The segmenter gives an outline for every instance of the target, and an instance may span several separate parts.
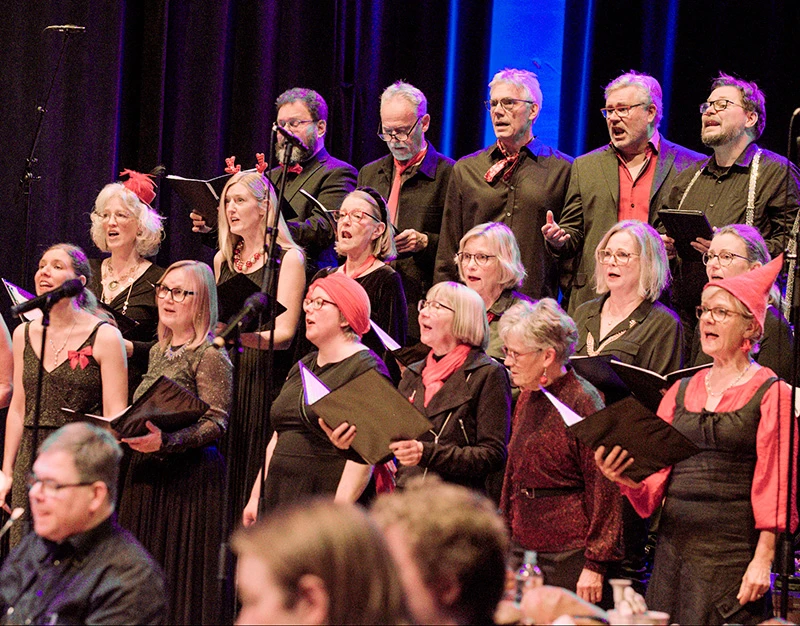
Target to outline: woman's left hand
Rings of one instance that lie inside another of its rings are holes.
[[[422,458],[423,450],[423,444],[416,440],[406,440],[389,443],[390,448],[399,462],[405,466],[413,466],[418,465]]]
[[[585,568],[581,572],[577,584],[576,593],[582,599],[594,604],[597,604],[602,599],[602,589],[603,575]]]
[[[149,433],[140,437],[126,438],[121,439],[121,441],[128,444],[135,451],[143,453],[151,453],[159,451],[162,446],[162,431],[158,428],[149,420],[146,423]]]
[[[356,434],[356,426],[345,422],[333,429],[326,424],[322,418],[318,418],[318,422],[321,428],[326,434],[333,445],[337,448],[343,450],[348,450],[351,446]]]
[[[743,578],[737,598],[742,606],[750,602],[760,599],[770,587],[770,581],[771,563],[755,558],[749,564]]]

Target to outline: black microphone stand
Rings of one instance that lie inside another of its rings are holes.
[[[34,399],[34,409],[32,417],[32,438],[33,440],[28,470],[32,472],[34,462],[39,443],[39,432],[42,390],[43,377],[45,368],[44,361],[44,356],[47,338],[47,333],[50,323],[50,312],[53,304],[49,296],[45,304],[41,307],[42,315],[42,333],[40,349],[40,355],[37,373],[37,382]]]
[[[788,282],[793,285],[791,297],[790,322],[795,333],[792,360],[792,370],[789,439],[789,450],[787,466],[787,481],[785,529],[780,535],[776,552],[781,586],[780,616],[786,620],[788,613],[789,587],[790,578],[795,572],[794,545],[794,537],[791,531],[792,513],[798,504],[793,496],[794,474],[798,464],[794,462],[795,448],[796,417],[795,412],[798,390],[797,383],[800,370],[798,362],[799,352],[797,330],[800,326],[800,265],[797,254],[800,244],[800,229],[793,234],[794,249],[787,245],[784,262]],[[791,178],[792,131],[795,119],[800,109],[795,109],[790,121],[784,195],[784,219],[786,219],[789,206],[789,189]],[[793,283],[789,278],[789,272],[793,272]],[[795,195],[795,201],[799,200]]]
[[[24,205],[25,241],[28,242],[31,231],[30,217],[31,209],[31,189],[34,179],[39,181],[40,177],[35,175],[33,170],[38,161],[35,155],[40,138],[45,116],[55,82],[64,58],[69,38],[73,31],[64,30],[61,46],[57,62],[52,74],[43,105],[36,106],[36,112],[38,116],[37,123],[31,147],[27,157],[23,175],[19,181],[25,200]],[[29,266],[28,255],[24,255],[23,264],[23,275],[28,276]]]

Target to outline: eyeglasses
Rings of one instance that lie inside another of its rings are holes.
[[[519,352],[509,349],[505,346],[503,346],[502,349],[505,359],[512,359],[516,361],[521,357],[537,352],[541,352],[545,348],[538,348],[531,350],[527,352]]]
[[[112,213],[107,211],[101,212],[94,212],[94,215],[98,217],[102,222],[106,222],[110,220],[112,215],[118,223],[125,223],[135,218],[130,212],[126,211],[116,211]]]
[[[735,258],[742,259],[749,262],[748,258],[744,256],[727,251],[723,251],[719,253],[704,252],[702,256],[703,265],[708,265],[710,261],[716,258],[722,267],[729,267]]]
[[[75,483],[64,484],[51,479],[41,479],[34,473],[29,473],[26,478],[26,484],[28,491],[32,490],[35,485],[39,484],[41,487],[41,493],[47,497],[53,497],[57,495],[60,490],[67,488],[90,486],[99,481],[91,481]]]
[[[632,257],[639,257],[640,255],[635,253],[631,253],[623,250],[612,251],[608,249],[604,249],[597,252],[597,258],[600,263],[605,265],[610,264],[613,258],[617,266],[626,266]]]
[[[321,297],[317,297],[312,299],[308,298],[305,298],[302,303],[304,309],[314,311],[318,310],[322,308],[324,304],[329,304],[334,306],[338,306],[334,302],[325,299]]]
[[[391,141],[404,142],[408,140],[417,126],[422,116],[419,116],[412,127],[408,131],[400,130],[384,130],[381,123],[379,126],[378,136],[382,141],[387,142]]]
[[[166,299],[168,294],[171,295],[173,301],[177,303],[183,302],[188,295],[195,295],[195,291],[189,291],[178,287],[174,288],[170,288],[160,283],[155,285],[156,294],[159,299]]]
[[[503,98],[499,100],[488,100],[484,101],[487,111],[491,112],[499,105],[507,112],[512,112],[516,107],[518,103],[536,104],[534,101],[514,98]]]
[[[464,265],[468,265],[470,261],[474,260],[477,265],[481,267],[485,266],[491,258],[496,258],[496,255],[489,255],[481,253],[473,254],[462,252],[456,253],[455,261]]]
[[[636,107],[641,106],[650,106],[646,103],[638,103],[631,105],[622,105],[614,107],[607,107],[600,110],[604,118],[607,118],[615,112],[619,118],[625,118],[629,116],[630,110]]]
[[[721,307],[715,307],[711,308],[704,306],[696,306],[696,315],[698,319],[702,319],[702,316],[706,313],[710,313],[713,320],[720,323],[725,321],[730,316],[750,317],[737,312]]]
[[[431,300],[429,301],[424,299],[419,301],[417,307],[419,312],[421,312],[428,307],[432,311],[437,312],[437,313],[444,309],[455,313],[455,310],[449,306],[437,301]]]
[[[733,105],[744,109],[743,106],[727,99],[722,98],[711,102],[704,102],[699,105],[699,109],[701,114],[705,114],[708,109],[713,106],[715,112],[719,112],[725,110],[729,105]]]
[[[295,130],[299,129],[302,125],[308,124],[315,123],[315,120],[290,119],[292,120],[277,120],[277,125],[283,128],[287,127],[291,130]]]
[[[331,213],[333,219],[337,222],[349,217],[352,222],[361,222],[365,216],[369,217],[379,223],[381,223],[381,219],[366,211],[357,210],[349,211],[334,210]]]

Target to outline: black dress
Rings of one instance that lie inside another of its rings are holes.
[[[230,509],[233,520],[238,520],[249,498],[250,491],[263,464],[266,447],[272,435],[272,429],[267,418],[267,383],[269,376],[267,350],[244,347],[239,357],[237,374],[236,405],[232,412],[228,431],[221,444],[221,448],[228,462],[228,482]],[[272,399],[277,396],[294,361],[293,357],[296,344],[296,336],[288,348],[274,351],[272,383]],[[218,284],[222,284],[237,274],[223,261]],[[265,272],[264,267],[246,276],[260,287]],[[262,330],[272,330],[273,324],[266,324]],[[278,248],[281,260],[286,252]]]
[[[108,305],[111,309],[128,317],[137,322],[137,326],[123,334],[123,338],[133,343],[133,354],[128,360],[128,388],[129,404],[132,400],[133,395],[147,370],[150,349],[157,339],[158,312],[156,303],[154,286],[164,273],[164,269],[152,263],[127,289],[123,289]],[[101,280],[101,259],[91,259],[90,263],[92,271],[92,279],[87,286],[94,293],[98,300],[102,299],[103,288]]]
[[[120,504],[119,523],[132,532],[164,569],[169,601],[167,624],[218,624],[224,620],[223,610],[229,603],[217,580],[223,513],[220,505],[224,483],[225,463],[216,445],[226,427],[231,401],[231,365],[226,352],[213,349],[207,341],[195,350],[187,350],[171,361],[158,344],[151,349],[150,366],[134,397],[139,397],[162,375],[169,377],[209,404],[209,410],[196,424],[176,432],[162,434],[162,449],[152,454],[133,453]]]
[[[310,408],[305,407],[299,365],[294,365],[273,406],[272,424],[279,437],[269,465],[262,507],[267,511],[317,495],[334,496],[347,459],[330,442],[317,423],[317,417]],[[333,390],[366,371],[373,368],[388,378],[388,372],[384,364],[376,354],[368,350],[363,350],[341,361],[321,366],[317,365],[317,352],[313,352],[302,359],[302,363],[312,371],[329,389]]]
[[[73,370],[68,358],[51,371],[45,370],[43,375],[38,437],[34,443],[33,428],[33,417],[38,376],[39,360],[30,341],[30,322],[25,325],[25,343],[23,355],[23,384],[25,391],[25,414],[22,435],[13,473],[12,507],[28,508],[28,494],[25,488],[26,475],[30,471],[32,458],[42,442],[57,429],[72,421],[60,408],[65,407],[82,413],[101,414],[103,410],[101,373],[100,366],[91,354],[86,355],[88,363],[82,368],[79,362]],[[10,530],[11,546],[16,545],[26,533],[28,524],[16,523]],[[106,322],[99,322],[77,351],[84,351],[93,347],[99,327]]]
[[[684,399],[689,379],[682,379],[677,396],[673,425],[703,451],[673,466],[661,516],[653,573],[647,595],[648,607],[669,613],[671,623],[718,624],[728,623],[755,624],[767,619],[771,603],[769,594],[742,607],[736,598],[744,573],[753,557],[759,537],[754,517],[751,493],[757,458],[756,444],[763,396],[777,378],[768,378],[741,409],[728,412],[692,412],[685,409]]]

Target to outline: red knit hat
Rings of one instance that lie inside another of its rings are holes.
[[[369,297],[363,287],[355,280],[340,272],[334,272],[325,277],[315,280],[309,287],[309,293],[316,287],[323,289],[340,310],[351,329],[360,337],[370,330],[370,314],[371,310]]]
[[[763,331],[768,303],[769,293],[783,265],[783,253],[765,265],[748,272],[729,278],[713,280],[706,284],[704,289],[714,286],[721,288],[727,291],[742,303],[753,315]]]
[[[124,169],[120,174],[120,176],[128,175],[128,179],[122,182],[123,186],[132,191],[138,196],[140,200],[149,206],[157,196],[155,191],[156,185],[151,174],[145,174],[128,169]]]

